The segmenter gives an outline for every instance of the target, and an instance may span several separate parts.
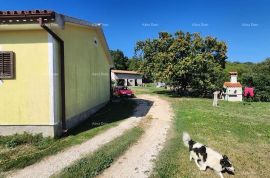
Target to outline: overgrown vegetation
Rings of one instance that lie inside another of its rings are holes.
[[[243,82],[243,74],[244,76],[247,72],[248,73],[252,72],[252,68],[255,64],[256,63],[245,62],[247,63],[233,62],[227,62],[226,65],[225,69],[226,73],[226,81],[230,81],[230,77],[229,72],[235,72],[235,70],[238,74],[238,82],[239,80],[242,84]]]
[[[239,74],[239,80],[244,87],[246,86],[249,87],[254,87],[255,94],[254,101],[265,101],[269,102],[270,100],[270,57],[262,62],[258,63],[239,63],[235,62],[233,63],[229,63],[226,65],[226,69],[228,72],[231,71],[237,71]]]
[[[117,125],[119,121],[130,117],[133,113],[134,108],[136,104],[134,100],[125,100],[115,103],[111,103],[97,113],[92,117],[86,121],[75,128],[69,131],[68,135],[65,137],[57,139],[49,138],[43,138],[40,134],[36,135],[27,134],[8,136],[0,136],[0,172],[7,171],[18,168],[22,168],[26,166],[30,165],[49,155],[52,155],[62,150],[74,145],[79,144],[91,138],[101,132],[112,127]],[[125,110],[125,112],[119,112],[119,110]]]
[[[69,167],[65,168],[62,172],[53,176],[59,178],[59,177],[68,178],[81,177],[85,177],[89,178],[94,177],[99,174],[105,169],[109,167],[115,159],[116,159],[121,155],[133,144],[138,140],[143,133],[143,129],[140,127],[136,127],[132,129],[127,131],[121,136],[115,139],[102,147],[95,152],[78,161]]]
[[[268,177],[270,173],[269,165],[270,130],[270,116],[269,103],[257,102],[252,102],[248,103],[244,102],[235,102],[220,101],[219,107],[212,107],[212,100],[208,99],[192,98],[184,98],[173,95],[165,90],[150,88],[150,90],[146,87],[138,87],[133,89],[138,93],[146,93],[159,94],[169,100],[172,104],[175,114],[174,124],[165,147],[162,151],[156,162],[156,167],[152,177],[182,177],[199,178],[203,177],[208,178],[216,178],[217,176],[212,170],[203,171],[199,171],[194,162],[190,162],[188,149],[182,144],[182,132],[187,131],[191,135],[193,139],[207,145],[221,153],[229,156],[233,163],[236,170],[236,177],[242,178],[249,177],[255,178]],[[226,173],[224,177],[229,177]]]

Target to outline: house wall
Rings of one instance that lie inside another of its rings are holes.
[[[87,118],[109,101],[110,97],[110,74],[109,76],[110,68],[105,51],[105,50],[101,44],[100,39],[95,29],[74,25],[66,24],[64,30],[56,29],[52,29],[65,41],[65,67],[66,99],[66,108],[67,126],[69,128]],[[97,39],[97,45],[93,42]]]
[[[137,83],[138,85],[142,85],[143,83],[142,84],[142,79],[137,79]]]
[[[226,88],[225,98],[224,99],[228,101],[242,101],[242,88],[240,87],[230,87]]]
[[[137,85],[142,85],[142,79],[127,79],[129,83],[131,86],[135,86],[136,83],[135,80],[137,81]]]
[[[16,31],[0,31],[0,50],[7,51],[15,51],[15,70],[16,78],[9,80],[3,80],[3,84],[0,85],[0,126],[33,125],[50,125],[51,123],[50,117],[51,113],[50,106],[50,89],[49,72],[48,49],[49,49],[48,42],[48,36],[47,32],[40,30]],[[10,132],[13,131],[11,127],[7,127]],[[1,128],[0,135],[4,129]]]
[[[135,79],[128,79],[128,81],[129,85],[134,86],[135,86]]]
[[[16,56],[16,79],[8,80],[4,80],[2,86],[0,83],[0,135],[7,135],[26,131],[36,133],[42,132],[45,136],[53,136],[58,135],[61,130],[61,106],[60,99],[61,95],[60,91],[59,50],[59,46],[55,39],[44,30],[37,26],[35,30],[26,30],[28,31],[14,29],[9,31],[0,31],[0,50],[9,51],[14,51]],[[53,25],[48,26],[63,39],[65,43],[65,67],[66,99],[66,107],[67,127],[70,128],[91,115],[106,104],[110,98],[110,81],[108,56],[106,56],[105,49],[100,42],[100,34],[93,28],[84,27],[76,25],[66,24],[64,30]],[[93,42],[97,40],[97,45]]]
[[[114,74],[116,73],[111,72],[111,78],[114,82],[117,78],[116,75]]]

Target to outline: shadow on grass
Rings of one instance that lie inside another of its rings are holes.
[[[178,98],[183,97],[181,95],[176,93],[172,91],[167,90],[163,90],[161,91],[153,91],[154,94],[162,95],[175,98]]]
[[[75,135],[76,135],[88,130],[108,124],[126,119],[133,116],[134,117],[141,117],[145,116],[148,112],[152,105],[152,102],[150,101],[136,98],[132,99],[126,98],[120,98],[118,99],[114,99],[103,108],[96,113],[88,119],[68,131],[68,133],[64,136]]]
[[[207,98],[207,99],[211,98],[210,94],[209,96],[201,96],[188,93],[186,94],[181,94],[173,91],[167,90],[162,90],[160,91],[153,91],[152,93],[165,96],[173,98],[179,98],[183,97],[188,98]]]

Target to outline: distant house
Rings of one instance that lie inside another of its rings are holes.
[[[237,82],[237,72],[230,72],[230,82],[224,82],[223,89],[224,87],[223,99],[229,101],[242,101],[242,86],[240,82]]]
[[[117,85],[132,86],[138,86],[142,85],[142,75],[139,73],[135,71],[118,70],[111,70],[111,77],[112,81],[114,81]]]
[[[164,87],[166,86],[166,83],[162,82],[157,82],[155,83],[157,88]]]
[[[53,11],[43,10],[35,10],[33,11],[0,11],[0,122],[0,135],[6,135],[25,132],[42,133],[46,136],[53,136],[60,135],[62,131],[71,128],[91,115],[106,104],[110,98],[110,69],[113,65],[104,34],[100,26],[78,19],[59,14]]]

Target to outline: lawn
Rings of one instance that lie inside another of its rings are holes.
[[[131,87],[131,88],[135,93],[135,95],[144,94],[158,94],[156,93],[167,91],[163,88],[157,88],[152,85],[148,86],[150,87],[138,87],[140,86]]]
[[[175,97],[166,91],[157,90],[152,87],[146,87],[142,88],[138,87],[133,89],[138,94],[146,93],[153,94],[158,94],[164,98],[168,99],[172,104],[175,114],[174,124],[165,147],[162,151],[156,162],[156,167],[152,177],[184,177],[189,178],[203,177],[208,178],[217,176],[213,171],[209,170],[205,172],[199,171],[194,162],[190,162],[188,150],[182,143],[182,132],[187,131],[193,139],[207,145],[223,154],[227,154],[233,163],[237,173],[234,177],[247,177],[254,178],[269,177],[270,171],[269,167],[270,159],[270,103],[263,103],[257,102],[245,103],[237,102],[235,103],[223,101],[219,102],[219,107],[212,107],[212,99],[190,98]],[[233,177],[228,175],[226,173],[225,177]]]
[[[67,136],[60,138],[56,139],[50,138],[43,138],[42,135],[33,135],[27,134],[8,136],[0,136],[0,176],[1,172],[8,171],[18,168],[22,168],[29,165],[33,164],[38,161],[47,156],[52,155],[62,150],[74,145],[79,144],[110,128],[114,126],[118,125],[119,121],[127,118],[132,115],[136,105],[135,101],[123,99],[118,102],[108,104],[108,105],[93,116],[75,128],[69,131]],[[119,112],[119,110],[125,110],[125,112]]]

